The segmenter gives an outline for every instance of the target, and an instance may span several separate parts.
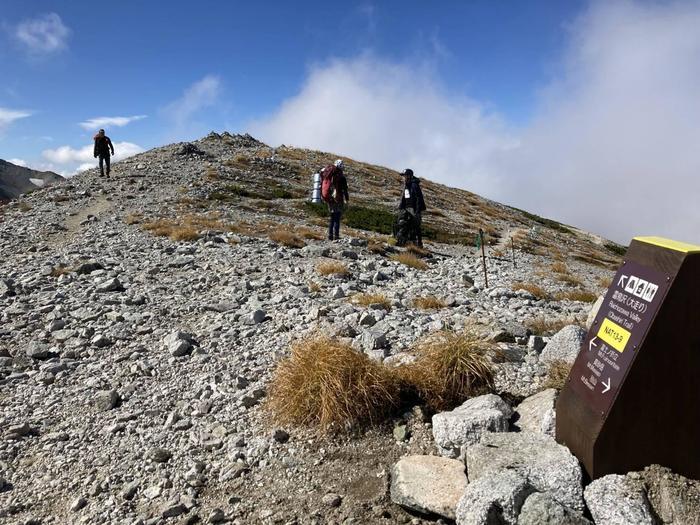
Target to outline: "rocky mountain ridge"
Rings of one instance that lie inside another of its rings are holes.
[[[699,485],[659,469],[588,484],[575,457],[551,439],[556,388],[550,388],[552,363],[571,362],[576,357],[592,301],[604,290],[619,259],[619,248],[593,235],[429,181],[422,182],[429,208],[427,249],[413,261],[389,243],[386,234],[401,186],[397,172],[346,159],[352,199],[340,241],[325,242],[323,209],[306,204],[312,172],[335,157],[329,154],[265,145],[247,135],[211,134],[199,141],[163,146],[115,164],[112,178],[104,179],[93,169],[0,208],[0,315],[0,516],[8,523],[112,523],[125,524],[196,523],[446,523],[517,523],[626,523],[617,510],[650,523],[689,523],[700,499]],[[473,327],[501,348],[493,394],[469,399],[455,410],[432,415],[418,405],[375,427],[320,435],[313,429],[278,426],[265,408],[268,384],[276,365],[297,339],[321,333],[331,335],[390,367],[407,361],[422,338],[446,328],[457,330]],[[479,227],[486,231],[489,287],[485,287],[479,251],[472,244]],[[357,296],[380,296],[384,301],[362,305]],[[625,505],[605,499],[614,491]]]
[[[16,165],[7,161],[0,159],[0,203],[16,198],[25,193],[45,186],[54,183],[64,180],[60,175],[49,171],[39,171]]]

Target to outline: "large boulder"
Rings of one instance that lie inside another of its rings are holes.
[[[454,410],[435,414],[432,418],[433,435],[439,452],[442,456],[456,458],[463,454],[467,446],[477,443],[484,432],[507,432],[509,428],[509,421],[513,412],[510,406],[498,396],[493,394],[488,394],[469,399]]]
[[[556,443],[551,437],[530,432],[510,433],[496,433],[488,432],[483,434],[480,442],[467,448],[466,453],[467,472],[472,482],[486,475],[505,470],[513,470],[526,479],[537,491],[550,493],[556,500],[578,512],[582,512],[584,508],[581,467],[577,459],[570,453],[569,449]]]
[[[556,389],[547,389],[527,398],[518,405],[515,410],[516,418],[513,426],[522,431],[527,431],[545,434],[554,437],[556,425],[556,420],[555,403],[557,395]]]
[[[467,487],[457,506],[456,515],[457,525],[516,525],[519,512],[527,497],[535,490],[523,476],[513,471],[506,470],[504,471],[490,474],[471,482]]]
[[[570,325],[563,328],[552,337],[543,350],[540,356],[540,360],[545,363],[550,363],[554,361],[562,361],[573,364],[577,356],[587,332],[585,329],[575,325]]]
[[[585,500],[595,522],[607,525],[627,525],[631,524],[640,525],[652,525],[656,523],[652,513],[650,504],[642,481],[633,479],[628,476],[612,474],[593,481],[585,490]]]
[[[549,494],[537,492],[529,496],[522,507],[518,519],[518,525],[592,525],[590,521],[578,513],[561,504]]]
[[[455,510],[458,503],[467,486],[467,477],[465,473],[464,465],[461,461],[435,456],[425,456],[418,455],[404,457],[396,463],[392,471],[391,490],[391,499],[397,504],[415,511],[428,514],[433,513],[451,519],[455,519]]]
[[[700,525],[700,481],[690,480],[677,474],[672,473],[670,469],[653,464],[640,473],[645,482],[647,489],[647,496],[654,511],[664,524],[687,525]]]

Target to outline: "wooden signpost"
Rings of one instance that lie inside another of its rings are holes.
[[[556,438],[577,456],[592,479],[612,473],[623,473],[642,469],[648,465],[659,464],[689,478],[700,479],[700,306],[700,247],[656,237],[640,237],[633,240],[578,355],[556,405]]]

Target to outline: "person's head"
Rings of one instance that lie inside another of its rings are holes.
[[[334,165],[336,168],[343,169],[344,165],[343,160],[341,159],[337,159],[334,163]]]
[[[405,169],[402,173],[403,176],[405,181],[410,181],[413,177],[414,176],[413,171],[412,169]]]
[[[104,129],[100,129],[98,132],[98,135],[101,137],[105,136],[105,131]]]

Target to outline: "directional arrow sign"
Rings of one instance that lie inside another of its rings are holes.
[[[623,274],[624,275],[621,275],[617,283],[619,287],[625,288],[626,284],[626,280],[628,279],[628,276]]]
[[[599,346],[594,342],[597,340],[597,336],[596,336],[589,341],[589,350],[590,352],[593,348]]]
[[[605,381],[602,381],[603,386],[605,387],[602,391],[602,393],[605,393],[610,390],[611,385],[610,384],[610,378],[608,378],[607,383],[607,385]]]

